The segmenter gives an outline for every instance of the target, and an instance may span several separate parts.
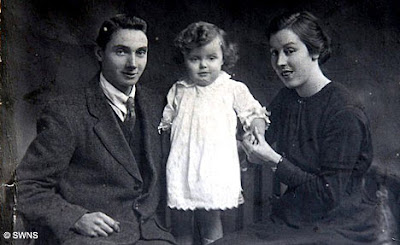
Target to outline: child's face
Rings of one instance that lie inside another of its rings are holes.
[[[192,81],[201,86],[206,86],[214,82],[218,76],[221,70],[223,63],[223,54],[221,46],[220,38],[215,38],[214,40],[207,44],[203,46],[192,49],[190,52],[184,54],[185,63],[189,77]]]

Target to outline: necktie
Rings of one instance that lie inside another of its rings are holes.
[[[135,120],[136,115],[135,112],[135,103],[134,98],[130,97],[129,97],[126,103],[127,108],[127,112],[125,120],[125,122],[134,122]]]

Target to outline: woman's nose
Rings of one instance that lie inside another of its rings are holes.
[[[279,66],[283,66],[287,64],[287,56],[282,52],[280,53],[279,53],[277,58],[276,65]]]

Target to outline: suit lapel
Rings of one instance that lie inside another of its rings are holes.
[[[92,86],[86,89],[86,94],[89,112],[98,119],[98,123],[94,126],[94,130],[104,145],[113,157],[134,177],[138,180],[142,182],[142,180],[136,161],[130,148],[117,121],[118,120],[109,104],[98,83],[99,79],[92,81]]]
[[[153,188],[156,182],[157,174],[157,165],[155,155],[158,148],[153,144],[158,143],[154,137],[158,137],[157,130],[157,125],[159,118],[155,118],[159,115],[155,115],[152,109],[152,105],[151,96],[145,88],[138,85],[136,93],[137,98],[138,108],[141,111],[143,123],[144,147],[146,154],[147,163],[145,164],[149,164],[150,170],[150,184],[149,189]]]

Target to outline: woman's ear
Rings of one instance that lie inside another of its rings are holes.
[[[316,54],[312,54],[311,56],[313,61],[315,61],[319,59],[319,54],[318,53]]]
[[[103,61],[103,57],[104,53],[102,49],[103,48],[101,48],[98,46],[96,46],[94,51],[95,53],[95,55],[98,61],[101,62]]]

